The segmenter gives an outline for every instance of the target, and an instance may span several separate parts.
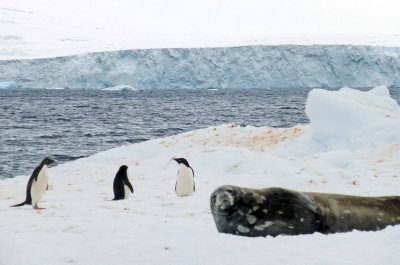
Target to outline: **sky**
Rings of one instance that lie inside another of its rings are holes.
[[[65,1],[37,0],[0,0],[0,7],[8,6],[37,13],[104,28],[112,28],[118,31],[126,29],[141,31],[148,31],[161,33],[165,31],[195,32],[199,34],[221,34],[232,35],[244,33],[251,35],[290,33],[371,33],[400,34],[400,17],[397,13],[400,9],[400,2],[393,0],[337,0],[333,1],[293,0],[204,0],[200,1],[184,0],[155,0],[135,1],[121,0],[117,1],[107,0],[85,1],[73,0]]]

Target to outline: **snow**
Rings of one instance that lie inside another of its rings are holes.
[[[219,47],[254,45],[298,44],[303,45],[318,44],[400,46],[400,32],[398,26],[400,22],[397,12],[399,5],[395,0],[382,0],[373,4],[362,4],[343,0],[333,1],[328,4],[307,0],[298,3],[290,0],[269,1],[245,0],[197,1],[172,0],[167,2],[161,0],[141,1],[120,0],[117,4],[110,0],[98,0],[95,5],[91,1],[61,0],[56,2],[49,0],[0,0],[0,59],[27,59],[62,56],[82,53],[146,48]]]
[[[400,179],[400,107],[389,95],[387,88],[379,87],[370,91],[362,92],[348,88],[337,91],[312,90],[307,100],[306,111],[312,123],[295,126],[291,128],[243,127],[227,124],[120,147],[49,169],[50,187],[40,205],[47,209],[37,212],[30,207],[12,208],[8,206],[23,201],[28,175],[0,181],[0,265],[29,264],[161,264],[361,264],[365,265],[386,264],[398,264],[398,254],[400,250],[400,226],[388,227],[378,232],[363,232],[357,231],[327,235],[318,234],[259,238],[249,238],[217,233],[209,207],[209,194],[220,185],[230,184],[256,188],[275,186],[305,191],[328,192],[368,196],[399,195]],[[196,193],[189,197],[177,197],[174,190],[178,165],[169,159],[174,156],[187,158],[195,173]],[[121,164],[126,164],[135,193],[126,201],[109,201],[113,198],[112,185],[115,174]]]

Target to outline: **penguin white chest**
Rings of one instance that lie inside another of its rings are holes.
[[[179,196],[189,196],[193,195],[194,189],[194,181],[192,169],[188,167],[183,164],[180,164],[180,169],[179,167],[176,185],[176,194]]]
[[[124,184],[124,200],[127,200],[131,194],[131,191],[128,186]]]
[[[48,179],[47,166],[45,165],[44,164],[41,170],[38,175],[37,180],[34,179],[32,183],[31,190],[32,205],[36,205],[42,198],[44,194],[47,189],[48,183]]]

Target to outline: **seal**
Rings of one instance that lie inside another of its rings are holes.
[[[184,158],[173,158],[179,165],[179,166],[176,183],[175,186],[175,191],[177,195],[177,196],[181,197],[186,196],[192,196],[195,191],[194,172],[192,168],[189,164],[187,160]]]
[[[45,192],[48,188],[48,180],[47,165],[57,162],[49,158],[45,158],[40,164],[40,165],[36,167],[31,176],[28,182],[26,190],[26,198],[24,202],[11,206],[12,207],[17,207],[25,205],[25,204],[32,205],[34,209],[45,209],[39,207],[38,204],[42,198]]]
[[[123,200],[121,199],[127,200],[129,197],[134,191],[132,185],[129,180],[127,172],[128,167],[126,165],[122,165],[117,172],[113,182],[114,199],[112,200]]]
[[[227,185],[219,187],[211,194],[210,201],[211,210],[218,232],[253,237],[266,236],[289,235],[310,234],[316,232],[326,234],[356,230],[367,231],[376,231],[384,228],[389,225],[400,224],[400,196],[372,197],[352,196],[339,194],[302,192],[275,187],[262,189],[253,189]]]

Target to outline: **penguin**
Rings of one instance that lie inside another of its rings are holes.
[[[128,178],[127,171],[128,167],[126,165],[122,165],[119,169],[114,179],[113,185],[114,195],[114,199],[112,200],[120,200],[124,199],[124,200],[128,199],[130,195],[134,192],[133,188]]]
[[[175,191],[177,195],[181,197],[186,196],[192,196],[195,191],[194,172],[185,158],[174,158],[175,161],[179,164],[179,168],[177,176],[177,179],[175,187]]]
[[[34,209],[38,210],[41,209],[46,209],[44,208],[40,208],[38,205],[44,194],[48,189],[48,179],[47,166],[57,162],[49,158],[45,158],[40,164],[33,172],[28,182],[26,190],[26,198],[24,202],[11,206],[12,207],[17,207],[25,205],[25,204],[32,205]]]

